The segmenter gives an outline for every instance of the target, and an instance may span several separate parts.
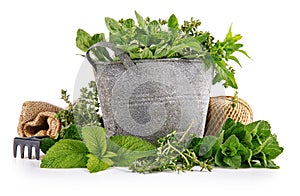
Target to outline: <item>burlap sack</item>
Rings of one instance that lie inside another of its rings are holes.
[[[59,120],[55,118],[56,113],[61,110],[63,109],[61,108],[56,106],[45,102],[35,101],[27,101],[23,103],[22,109],[19,120],[17,131],[19,136],[24,137],[38,136],[43,135],[47,135],[53,138],[54,138],[61,128],[61,124]]]

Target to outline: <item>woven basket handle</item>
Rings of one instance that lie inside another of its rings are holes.
[[[86,53],[86,56],[88,60],[94,68],[96,70],[97,70],[95,61],[91,58],[90,53],[91,50],[96,47],[102,47],[111,49],[120,60],[123,64],[125,68],[125,69],[129,69],[131,67],[135,65],[135,64],[126,53],[126,52],[118,48],[116,48],[116,45],[112,43],[108,42],[98,42],[90,47]]]

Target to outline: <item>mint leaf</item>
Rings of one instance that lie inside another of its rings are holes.
[[[232,159],[235,155],[239,155],[241,159],[241,165],[244,167],[252,167],[275,168],[279,168],[272,160],[279,156],[283,152],[284,148],[280,147],[275,134],[272,135],[271,130],[270,124],[266,121],[261,120],[253,122],[247,125],[244,125],[238,122],[236,124],[233,120],[229,119],[223,124],[223,133],[225,142],[221,146],[215,157],[215,163],[220,166],[228,166],[235,167],[238,165],[237,158]]]
[[[108,163],[101,160],[96,156],[92,154],[89,154],[87,155],[88,159],[87,163],[86,165],[88,170],[92,173],[101,171],[105,170],[110,167],[111,167],[111,164],[108,164]]]
[[[248,164],[248,166],[250,166],[251,168],[251,163],[252,153],[251,149],[250,149],[246,147],[242,144],[240,144],[238,150],[238,154],[241,155],[242,160],[241,161]]]
[[[268,140],[265,141],[262,145],[263,147],[261,151],[265,154],[267,159],[270,160],[274,159],[278,156],[283,152],[283,148],[279,146],[276,135],[271,135]]]
[[[240,167],[241,165],[241,156],[237,154],[231,157],[224,157],[224,159],[223,159],[226,164],[231,167],[236,169]]]
[[[84,168],[86,167],[88,150],[86,146],[82,141],[66,139],[61,139],[56,143],[48,150],[46,155],[42,159],[40,167],[43,168]]]
[[[263,136],[263,138],[260,139],[262,139],[264,138],[264,140],[270,136],[271,134],[270,129],[271,131],[271,127],[270,125],[267,121],[259,120],[260,121],[256,121],[249,124],[245,126],[245,130],[249,132],[254,136],[258,134],[259,136]]]
[[[235,135],[231,135],[221,146],[222,153],[226,156],[234,156],[237,152],[240,144],[238,139]]]
[[[215,157],[215,163],[217,166],[224,167],[228,167],[228,166],[223,160],[225,156],[223,154],[221,149],[219,147],[219,149],[216,154]]]
[[[81,134],[80,127],[73,124],[70,125],[62,130],[63,139],[67,139],[82,140],[82,136]]]
[[[93,127],[87,126],[82,128],[82,133],[83,141],[86,145],[89,151],[99,158],[101,158],[106,152],[107,147],[106,138],[106,132],[104,128],[100,127]]]
[[[214,156],[217,151],[219,147],[218,140],[218,138],[214,136],[206,136],[202,138],[193,138],[193,139],[190,144],[190,147],[192,147],[193,151],[202,159],[200,160],[204,159],[204,160]]]
[[[41,142],[40,143],[40,148],[43,153],[46,154],[46,153],[56,142],[56,140],[52,138],[42,138]]]
[[[156,147],[152,144],[142,139],[132,136],[112,136],[108,141],[108,151],[114,152],[118,155],[115,157],[111,157],[111,159],[114,163],[114,166],[128,166],[134,161],[137,159],[148,156],[152,155],[155,151]]]
[[[237,122],[235,126],[234,127],[233,129],[232,127],[232,134],[233,134],[238,138],[240,143],[250,148],[252,148],[252,145],[253,147],[251,140],[252,142],[252,137],[251,132],[245,130],[245,125],[241,124],[243,123]]]

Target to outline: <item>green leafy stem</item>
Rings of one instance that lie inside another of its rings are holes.
[[[208,66],[213,65],[216,71],[216,74],[213,81],[215,83],[223,81],[225,87],[229,86],[235,89],[239,89],[235,77],[235,69],[227,62],[234,61],[241,67],[241,63],[235,55],[238,52],[250,58],[248,54],[242,49],[243,44],[239,43],[242,37],[241,34],[233,35],[231,25],[226,36],[223,41],[215,41],[213,36],[209,32],[201,31],[199,28],[201,24],[200,20],[195,20],[192,18],[180,25],[176,16],[172,14],[167,21],[162,19],[152,20],[149,17],[143,18],[139,13],[135,12],[137,24],[133,18],[116,20],[112,18],[106,17],[105,20],[106,26],[109,31],[109,37],[107,40],[104,33],[99,33],[92,36],[82,29],[77,29],[76,46],[85,53],[94,44],[98,42],[107,41],[116,44],[117,47],[123,50],[129,55],[131,59],[147,59],[170,58],[191,58],[202,59]],[[118,60],[118,58],[112,59],[105,48],[97,48],[92,51],[97,61],[111,61]]]
[[[102,126],[101,117],[98,113],[100,109],[94,80],[89,83],[89,88],[82,88],[79,100],[74,105],[69,99],[69,97],[63,89],[61,98],[67,103],[68,107],[58,113],[57,118],[61,120],[63,125],[61,131],[56,138],[43,138],[41,141],[41,149],[45,154],[41,163],[41,168],[87,168],[91,172],[98,172],[109,168],[115,166],[129,167],[131,171],[143,173],[154,172],[167,170],[186,171],[191,171],[196,166],[200,166],[201,170],[206,170],[211,171],[214,166],[220,167],[241,168],[257,167],[268,168],[280,168],[272,161],[279,156],[284,150],[278,143],[276,135],[271,133],[271,126],[267,121],[259,120],[246,125],[239,122],[235,122],[231,119],[227,119],[222,128],[219,135],[215,136],[205,136],[202,138],[189,134],[190,126],[186,131],[182,132],[171,131],[168,135],[157,139],[156,145],[150,143],[140,138],[132,136],[125,136],[119,135],[108,137],[106,131]],[[75,117],[76,113],[90,116],[90,118],[79,118]],[[77,119],[80,124],[76,123]]]

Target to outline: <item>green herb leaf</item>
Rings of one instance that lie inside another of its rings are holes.
[[[101,158],[106,152],[107,147],[106,138],[106,132],[104,128],[100,127],[92,127],[86,126],[82,128],[82,133],[83,141],[86,145],[89,151],[99,158],[101,159]]]
[[[242,67],[242,66],[239,61],[235,56],[232,55],[227,58],[230,59],[234,61],[241,67]]]
[[[102,171],[108,169],[112,164],[106,162],[101,160],[96,156],[92,154],[89,154],[87,155],[88,159],[87,163],[86,165],[88,170],[92,173]]]
[[[169,17],[168,22],[168,26],[170,30],[177,30],[179,26],[178,20],[176,16],[173,14]]]
[[[47,151],[46,155],[42,159],[40,167],[43,168],[84,168],[86,167],[87,159],[86,155],[89,153],[87,148],[86,146],[82,141],[66,139],[62,139],[56,143]]]
[[[140,49],[141,51],[137,53],[130,52],[130,57],[133,59],[149,59],[153,58],[153,55],[151,51],[148,47],[143,48],[145,49]]]
[[[109,33],[114,33],[118,32],[121,28],[119,23],[114,19],[109,17],[105,17],[105,23],[107,27],[107,29],[111,32]]]
[[[238,154],[237,154],[233,156],[225,156],[223,160],[225,164],[226,163],[229,166],[236,169],[240,167],[241,165],[241,156]]]
[[[217,151],[219,147],[218,140],[218,138],[214,136],[206,136],[202,138],[193,138],[193,139],[190,144],[190,147],[188,148],[192,148],[195,153],[201,158],[201,160],[205,159],[209,159],[210,157],[214,156]]]
[[[237,152],[240,144],[238,139],[235,135],[231,135],[221,146],[222,154],[223,152],[224,156],[234,156]]]
[[[252,58],[247,54],[247,52],[243,50],[238,49],[240,50],[236,50],[239,52],[243,54],[250,59]]]
[[[270,135],[270,139],[266,140],[266,142],[262,145],[264,146],[262,150],[263,154],[264,152],[268,160],[271,160],[276,158],[282,153],[284,149],[281,147],[280,147],[275,134],[274,133],[271,137]]]
[[[77,47],[84,52],[85,52],[89,49],[90,45],[91,36],[85,31],[81,29],[79,29],[77,30],[76,45]]]
[[[49,149],[56,143],[56,140],[52,138],[42,138],[41,142],[40,143],[40,148],[43,153],[46,154]]]
[[[112,157],[111,158],[111,159],[114,163],[115,166],[129,166],[134,161],[137,159],[148,156],[152,155],[154,152],[156,147],[152,144],[142,139],[132,136],[113,136],[109,138],[108,143],[108,151],[114,152],[118,156]]]
[[[136,11],[135,10],[135,14],[139,27],[142,27],[140,28],[145,29],[146,23],[142,16]]]
[[[80,129],[81,129],[80,127],[75,125],[76,124],[72,124],[67,127],[66,127],[61,131],[63,131],[62,138],[63,139],[67,139],[82,140],[82,137]]]

